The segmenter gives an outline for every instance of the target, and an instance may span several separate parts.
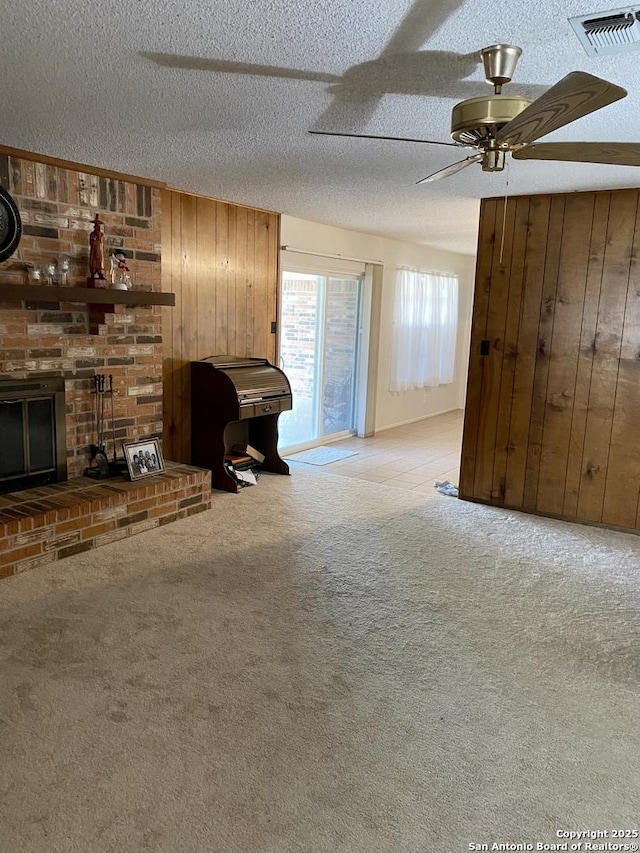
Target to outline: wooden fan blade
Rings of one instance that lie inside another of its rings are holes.
[[[308,130],[309,133],[315,135],[321,135],[347,137],[352,137],[368,139],[385,140],[411,142],[442,145],[451,147],[462,148],[472,147],[470,146],[465,146],[455,143],[421,139],[374,135],[343,132],[333,132],[313,130]]]
[[[595,111],[626,96],[626,90],[605,80],[583,72],[576,71],[570,73],[547,91],[502,128],[497,135],[498,141],[513,144],[529,143],[579,118]]]
[[[640,143],[592,142],[585,143],[577,142],[564,142],[562,143],[542,143],[527,145],[512,153],[513,158],[521,160],[552,160],[632,166],[640,166]]]
[[[444,178],[454,174],[460,171],[473,163],[482,161],[483,157],[482,153],[473,155],[446,167],[418,181],[417,184],[421,184]]]

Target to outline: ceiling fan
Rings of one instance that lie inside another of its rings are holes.
[[[455,105],[452,112],[451,127],[452,142],[438,142],[430,140],[312,130],[311,134],[427,143],[474,149],[475,153],[420,180],[420,184],[451,176],[474,163],[481,163],[483,171],[503,171],[507,153],[520,160],[553,160],[620,165],[640,166],[640,143],[594,142],[552,142],[535,144],[539,138],[555,130],[626,96],[626,90],[605,80],[580,71],[571,72],[534,101],[519,95],[503,94],[502,87],[511,80],[522,51],[520,47],[498,43],[480,50],[487,82],[494,86],[494,94],[467,99]]]

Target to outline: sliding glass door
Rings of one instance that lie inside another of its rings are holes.
[[[316,445],[326,438],[355,432],[355,402],[362,277],[318,274],[285,270],[282,277],[280,345],[280,364],[292,385],[294,409],[281,415],[279,420],[280,448]]]

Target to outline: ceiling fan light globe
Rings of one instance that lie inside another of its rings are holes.
[[[493,85],[502,85],[511,81],[514,74],[519,59],[522,53],[522,49],[516,46],[504,44],[497,44],[483,48],[480,53],[484,66],[486,80]]]

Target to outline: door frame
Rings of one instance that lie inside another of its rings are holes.
[[[382,281],[382,266],[362,262],[360,270],[340,268],[340,264],[328,265],[324,255],[311,255],[309,261],[301,263],[293,261],[288,263],[281,257],[279,266],[278,307],[280,313],[283,302],[283,283],[285,273],[299,273],[327,278],[360,279],[358,298],[354,367],[354,378],[352,408],[353,428],[326,435],[319,435],[316,439],[286,448],[290,452],[294,452],[316,446],[320,443],[331,443],[356,435],[360,437],[373,434],[373,425],[375,417],[375,382],[377,375],[377,363]],[[316,337],[315,354],[318,384],[323,387],[324,334],[326,297],[324,292],[319,295],[316,325]],[[278,365],[285,370],[281,353],[282,333],[281,315],[278,322],[277,349]],[[320,400],[314,407],[314,418],[316,429],[322,425],[323,406]],[[374,348],[371,331],[374,323],[378,329]],[[379,275],[375,275],[371,268],[379,266]],[[376,370],[371,372],[371,365],[375,364]]]

